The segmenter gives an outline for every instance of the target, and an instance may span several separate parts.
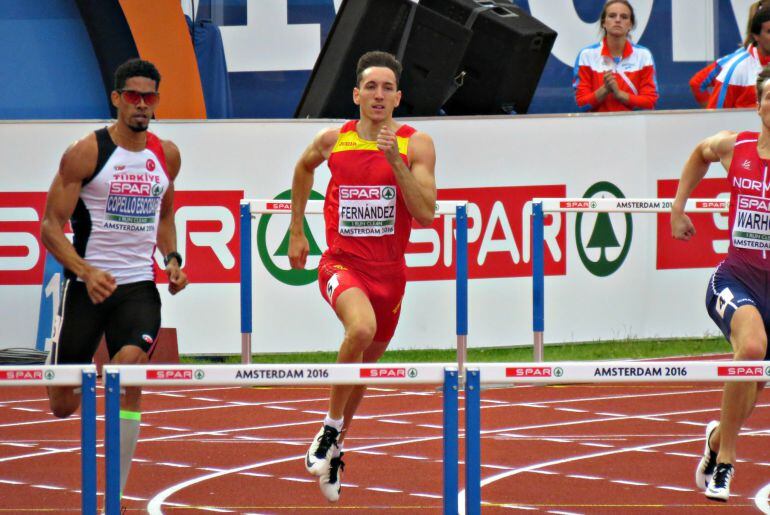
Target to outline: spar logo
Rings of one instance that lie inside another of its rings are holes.
[[[261,216],[258,224],[256,237],[258,254],[267,271],[280,282],[294,286],[302,286],[315,282],[317,278],[317,262],[322,253],[317,241],[316,235],[323,235],[323,221],[320,215],[314,216],[312,220],[313,231],[307,217],[303,221],[304,232],[309,244],[308,268],[301,270],[295,270],[291,269],[288,258],[290,216],[266,214]],[[286,190],[276,196],[275,201],[291,199],[291,190]],[[324,200],[323,195],[315,191],[311,191],[309,200]],[[288,213],[290,212],[290,203],[278,203],[289,208]],[[315,262],[315,266],[311,268],[311,262]]]
[[[765,373],[764,367],[760,366],[751,366],[747,367],[743,366],[718,366],[718,377],[762,377]]]
[[[551,377],[555,374],[551,367],[543,366],[527,366],[525,367],[512,367],[506,368],[505,377],[518,377],[522,378],[541,377]]]
[[[12,380],[16,381],[21,380],[40,380],[44,379],[44,374],[42,370],[0,370],[0,380]],[[46,373],[46,379],[53,379],[53,372],[49,370]]]
[[[359,377],[364,378],[405,378],[410,373],[409,377],[416,377],[417,373],[416,369],[410,368],[408,372],[406,368],[400,367],[382,367],[380,368],[364,368],[359,370]]]
[[[618,270],[626,258],[630,249],[633,230],[633,221],[630,213],[578,213],[575,222],[575,239],[579,256],[586,269],[594,275],[602,277],[608,276]],[[603,198],[611,197],[618,198],[626,198],[621,190],[610,182],[602,181],[593,185],[584,193],[583,197],[588,198],[596,197]],[[591,207],[595,207],[595,202],[591,202]]]
[[[155,369],[146,371],[146,379],[159,380],[191,380],[194,376],[194,371],[191,369]],[[198,370],[195,373],[202,371]]]

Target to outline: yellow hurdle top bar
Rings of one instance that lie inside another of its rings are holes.
[[[291,214],[291,200],[261,199],[244,199],[241,203],[249,203],[251,214]],[[437,201],[435,215],[455,215],[457,206],[466,206],[468,201]],[[305,214],[323,214],[323,200],[308,200],[305,209]]]
[[[637,212],[642,213],[662,213],[670,211],[674,199],[612,198],[534,198],[532,203],[542,203],[544,212],[608,212],[631,213]],[[685,212],[704,213],[727,212],[729,208],[729,201],[720,199],[689,199],[686,204]]]

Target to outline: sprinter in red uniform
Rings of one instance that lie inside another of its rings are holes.
[[[436,192],[434,175],[435,151],[431,136],[395,122],[392,116],[402,97],[398,87],[401,65],[392,54],[377,51],[364,54],[358,61],[353,100],[360,108],[360,119],[321,131],[303,153],[295,168],[292,186],[292,214],[290,230],[289,259],[293,268],[304,268],[309,249],[308,241],[303,231],[304,210],[313,184],[314,170],[326,159],[332,175],[326,192],[324,212],[328,250],[322,256],[319,266],[319,288],[344,326],[345,334],[337,359],[338,363],[375,362],[382,356],[395,331],[405,288],[405,254],[413,219],[423,226],[432,224],[435,210]],[[322,492],[330,502],[338,501],[341,484],[342,443],[366,388],[362,385],[335,385],[331,387],[329,411],[306,455],[306,469],[318,477]]]
[[[770,277],[770,175],[767,170],[770,157],[770,88],[766,87],[770,74],[770,67],[765,67],[758,77],[755,90],[759,100],[758,113],[762,123],[761,132],[721,132],[702,141],[692,153],[683,170],[671,216],[673,238],[688,240],[695,234],[695,228],[684,210],[687,199],[708,170],[710,163],[720,162],[727,171],[731,194],[729,216],[730,244],[727,257],[716,269],[707,286],[706,304],[709,314],[734,348],[734,360],[768,360],[767,334],[770,323],[770,299],[768,292]],[[737,437],[742,425],[755,407],[758,392],[765,384],[750,382],[730,382],[725,384],[719,421],[712,421],[707,425],[704,453],[696,470],[696,482],[699,488],[705,488],[708,499],[726,502],[729,498],[731,481],[735,472]]]

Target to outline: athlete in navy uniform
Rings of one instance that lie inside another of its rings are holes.
[[[152,63],[133,58],[115,71],[115,88],[110,98],[117,111],[117,121],[110,126],[96,131],[73,144],[65,151],[48,193],[41,231],[43,244],[64,267],[66,280],[49,360],[50,364],[83,364],[91,362],[101,337],[105,336],[111,363],[146,364],[154,348],[160,326],[160,298],[155,284],[153,256],[156,246],[164,256],[170,294],[176,294],[187,286],[187,278],[182,268],[182,257],[177,253],[173,203],[174,181],[180,169],[180,154],[173,142],[161,140],[147,129],[159,100],[160,74]],[[127,387],[120,410],[121,494],[125,485],[139,433],[141,390]],[[49,387],[48,392],[51,409],[56,417],[68,417],[80,406],[80,391],[71,387]],[[72,244],[65,236],[64,226],[69,219],[75,234]]]

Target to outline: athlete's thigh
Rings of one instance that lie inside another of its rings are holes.
[[[125,345],[133,345],[139,347],[144,352],[150,354],[158,335],[161,322],[161,303],[159,294],[154,283],[149,281],[142,282],[119,286],[115,293],[109,315],[105,325],[105,335],[111,360]]]
[[[93,304],[88,296],[85,284],[75,280],[68,279],[64,284],[56,329],[52,339],[51,358],[51,364],[86,364],[91,362],[104,330],[104,311],[102,306]]]
[[[706,301],[707,312],[737,352],[744,342],[755,341],[766,341],[766,327],[767,321],[763,319],[762,313],[766,311],[765,306],[765,300],[756,294],[740,280],[736,278],[728,271],[717,269],[710,280],[707,290]]]
[[[383,342],[387,345],[394,335],[400,317],[406,282],[405,272],[392,274],[367,276],[367,286],[370,292],[370,297],[377,321],[377,331],[374,338],[375,342]]]

